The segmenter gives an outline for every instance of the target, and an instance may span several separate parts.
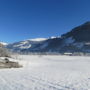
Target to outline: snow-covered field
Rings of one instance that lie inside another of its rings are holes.
[[[90,90],[90,57],[78,56],[42,56],[24,55],[20,55],[22,56],[18,56],[18,57],[20,64],[23,64],[23,68],[22,68],[14,69],[16,68],[8,69],[0,69],[0,90]]]

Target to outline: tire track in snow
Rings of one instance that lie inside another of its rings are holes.
[[[1,83],[0,87],[1,86],[0,88],[3,88],[0,90],[13,90],[13,89],[10,85],[8,80],[4,79],[6,78],[0,74],[0,83],[1,81],[0,85]]]
[[[70,87],[58,85],[59,84],[54,83],[41,79],[38,78],[33,76],[28,76],[31,78],[24,77],[25,81],[26,79],[33,82],[34,83],[39,85],[45,90],[44,88],[49,88],[46,90],[50,89],[48,90],[72,90]],[[38,86],[37,88],[39,88]]]

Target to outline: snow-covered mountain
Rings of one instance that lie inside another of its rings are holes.
[[[0,44],[4,46],[8,45],[8,44],[4,42],[0,42]]]
[[[23,52],[57,52],[61,53],[68,52],[73,52],[71,53],[76,52],[90,52],[90,22],[87,22],[83,24],[77,27],[76,27],[70,31],[64,34],[59,37],[55,37],[47,38],[48,39],[44,38],[30,39],[22,41],[7,45],[7,49],[8,48],[14,51]]]
[[[6,47],[12,50],[13,51],[20,51],[18,52],[23,51],[28,51],[29,49],[36,50],[38,48],[35,48],[40,46],[38,45],[40,45],[48,39],[44,38],[36,38],[34,39],[29,39],[22,41],[17,42],[7,45]],[[42,48],[43,48],[43,47],[42,46]]]
[[[34,39],[29,39],[27,40],[34,41],[43,41],[48,39],[46,38],[36,38]]]

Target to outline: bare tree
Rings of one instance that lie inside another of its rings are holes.
[[[3,47],[0,47],[0,57],[10,57],[10,53],[9,50]]]

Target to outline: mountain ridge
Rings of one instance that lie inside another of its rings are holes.
[[[83,24],[74,28],[68,32],[64,34],[59,37],[44,38],[38,39],[30,39],[22,41],[7,45],[6,47],[9,49],[13,50],[11,51],[26,52],[56,52],[60,53],[71,52],[71,53],[78,52],[90,52],[90,43],[89,45],[90,41],[90,21],[89,21],[87,22],[86,22]]]

